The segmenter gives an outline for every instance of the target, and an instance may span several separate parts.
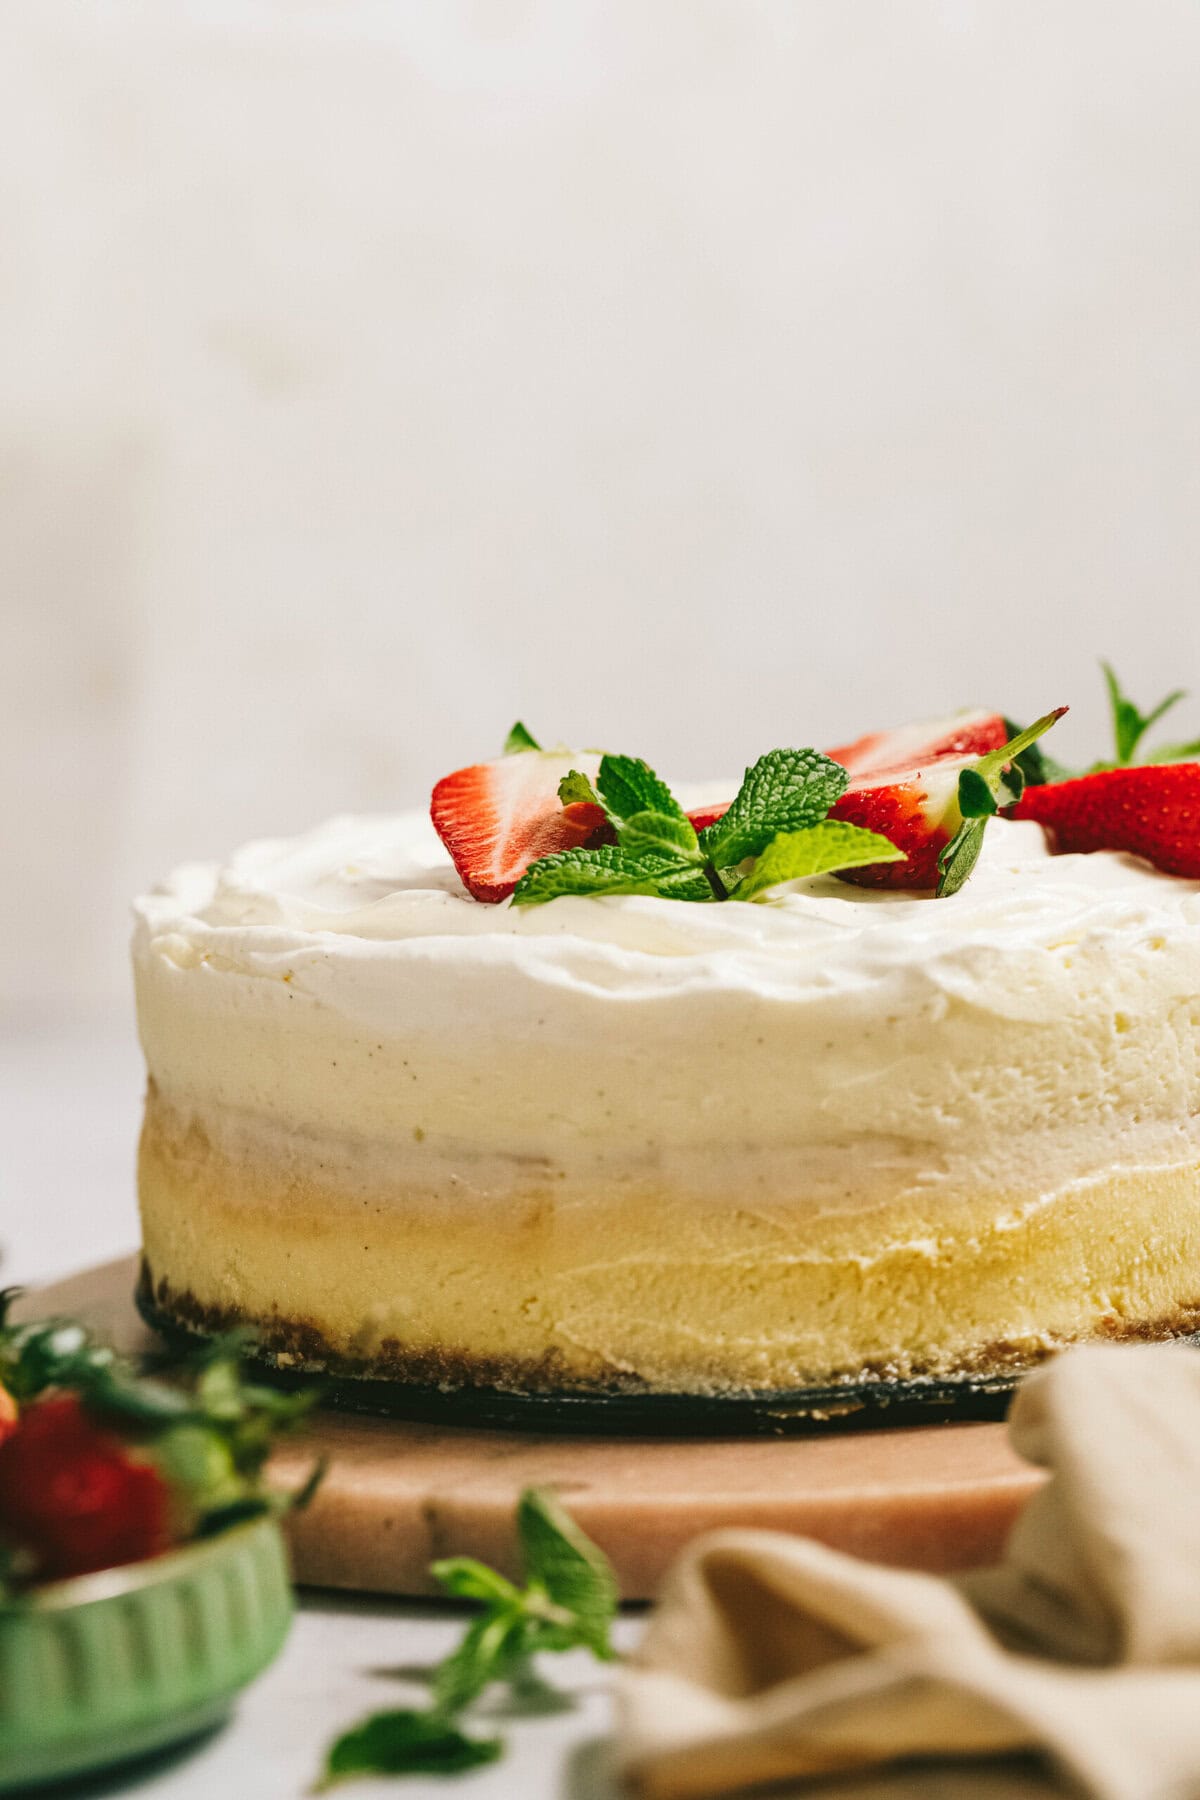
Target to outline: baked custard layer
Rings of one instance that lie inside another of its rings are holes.
[[[331,1182],[321,1174],[335,1150],[311,1140],[282,1158],[219,1145],[200,1119],[176,1114],[151,1088],[141,1148],[140,1187],[148,1278],[158,1310],[204,1329],[249,1322],[263,1349],[369,1376],[518,1387],[728,1393],[786,1389],[847,1378],[1008,1371],[1078,1338],[1166,1336],[1200,1327],[1200,1161],[1109,1171],[1046,1193],[885,1193],[872,1170],[873,1191],[840,1215],[806,1203],[798,1191],[776,1207],[723,1205],[642,1181],[602,1192],[536,1179],[499,1209],[485,1197],[448,1207],[443,1192]]]

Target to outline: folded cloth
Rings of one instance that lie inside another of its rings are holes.
[[[979,1793],[1069,1792],[1110,1800],[1180,1800],[1200,1795],[1200,1349],[1162,1345],[1087,1347],[1064,1353],[1025,1380],[1010,1411],[1009,1434],[1018,1453],[1051,1471],[1014,1526],[1001,1566],[949,1579],[881,1567],[782,1533],[726,1530],[696,1540],[674,1566],[639,1651],[619,1680],[618,1762],[635,1790],[653,1800],[689,1800],[764,1784],[873,1770],[914,1758],[1003,1759],[966,1765],[989,1783]],[[960,1785],[902,1784],[894,1792],[976,1792],[959,1760]],[[1029,1754],[1041,1759],[1005,1785],[999,1774]]]

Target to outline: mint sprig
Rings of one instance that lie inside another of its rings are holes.
[[[538,904],[567,895],[647,894],[693,902],[759,899],[780,882],[875,862],[903,860],[903,853],[877,834],[825,818],[848,784],[846,769],[814,749],[784,749],[768,753],[750,766],[728,811],[699,835],[671,790],[642,759],[604,755],[595,782],[573,770],[560,783],[559,796],[565,806],[581,801],[601,806],[616,842],[597,847],[581,847],[534,861],[524,873],[512,894],[515,907]]]
[[[956,791],[961,822],[938,858],[937,897],[946,897],[960,890],[972,872],[979,857],[988,820],[1000,810],[1001,804],[1018,801],[1027,781],[1022,759],[1068,709],[1060,706],[1002,745],[960,771]]]
[[[604,1661],[614,1657],[610,1634],[618,1603],[616,1580],[606,1559],[549,1491],[525,1490],[519,1501],[516,1521],[525,1578],[520,1585],[475,1559],[462,1556],[433,1563],[430,1570],[449,1595],[478,1602],[481,1608],[457,1648],[432,1671],[430,1707],[376,1713],[338,1739],[328,1752],[320,1789],[353,1775],[454,1772],[493,1760],[502,1752],[501,1740],[472,1738],[460,1728],[460,1715],[497,1679],[519,1683],[528,1677],[530,1658],[540,1653],[583,1648]]]
[[[1124,691],[1111,665],[1103,661],[1102,666],[1108,691],[1116,761],[1094,765],[1097,770],[1130,765],[1139,760],[1143,763],[1160,764],[1193,759],[1200,755],[1200,739],[1163,745],[1138,758],[1137,752],[1146,733],[1187,695],[1184,689],[1173,690],[1147,713],[1143,713]]]

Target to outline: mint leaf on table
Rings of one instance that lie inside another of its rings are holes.
[[[321,1792],[343,1779],[371,1774],[401,1775],[410,1773],[455,1774],[495,1761],[502,1753],[502,1740],[470,1738],[437,1713],[409,1708],[378,1712],[336,1740],[328,1752],[325,1768],[316,1788]]]
[[[520,1591],[514,1583],[482,1562],[470,1557],[457,1557],[438,1561],[432,1565],[432,1572],[448,1594],[455,1598],[472,1599],[490,1604],[511,1602],[517,1599]]]
[[[491,1606],[474,1620],[458,1646],[435,1669],[432,1684],[434,1711],[447,1717],[455,1716],[480,1695],[492,1680],[503,1674],[508,1661],[524,1649],[525,1626],[519,1595],[512,1600]]]
[[[540,750],[542,746],[532,735],[521,721],[516,721],[510,730],[505,740],[503,751],[506,756],[530,750]]]
[[[553,1495],[541,1490],[526,1490],[518,1504],[517,1523],[530,1596],[535,1600],[543,1593],[552,1607],[570,1616],[560,1620],[547,1610],[538,1621],[544,1628],[530,1648],[586,1646],[601,1660],[614,1656],[609,1634],[617,1612],[618,1594],[615,1577],[606,1557],[578,1526]]]
[[[778,834],[762,851],[751,870],[731,892],[731,900],[755,900],[777,884],[852,867],[907,860],[906,855],[882,835],[839,820],[825,820],[805,829]]]
[[[401,1710],[378,1713],[338,1739],[329,1752],[320,1787],[357,1774],[455,1773],[495,1759],[502,1751],[500,1740],[468,1738],[458,1727],[458,1718],[495,1679],[507,1680],[517,1685],[528,1678],[530,1657],[540,1652],[584,1648],[603,1660],[614,1655],[609,1635],[619,1602],[615,1578],[607,1560],[550,1492],[527,1489],[519,1499],[516,1521],[524,1576],[523,1587],[473,1558],[459,1557],[434,1562],[430,1571],[452,1597],[477,1600],[482,1606],[458,1645],[431,1673],[432,1702],[425,1711]]]
[[[989,818],[999,810],[1001,793],[1008,799],[1019,799],[1025,779],[1020,760],[1068,709],[1060,706],[998,748],[985,754],[960,772],[958,782],[958,804],[962,822],[938,857],[937,897],[946,897],[960,890],[976,866]]]
[[[846,769],[814,749],[788,750],[776,750],[758,759],[746,772],[741,787],[725,814],[702,833],[699,841],[706,858],[715,866],[734,865],[761,852],[780,831],[797,831],[821,821],[847,788],[849,778]]]

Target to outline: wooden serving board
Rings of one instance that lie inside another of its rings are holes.
[[[666,1567],[686,1542],[710,1527],[751,1526],[806,1534],[838,1549],[898,1566],[948,1572],[996,1559],[1009,1528],[1043,1476],[1013,1455],[1001,1424],[969,1422],[796,1437],[613,1438],[449,1427],[321,1411],[307,1432],[279,1449],[271,1468],[280,1485],[298,1485],[318,1454],[329,1458],[328,1472],[313,1504],[290,1523],[294,1562],[301,1583],[405,1595],[435,1593],[427,1571],[432,1558],[469,1553],[515,1574],[514,1501],[526,1486],[554,1486],[582,1527],[608,1552],[627,1600],[651,1598]],[[123,1349],[137,1353],[156,1342],[133,1308],[136,1260],[122,1258],[23,1299],[23,1317],[60,1313],[84,1318]]]

